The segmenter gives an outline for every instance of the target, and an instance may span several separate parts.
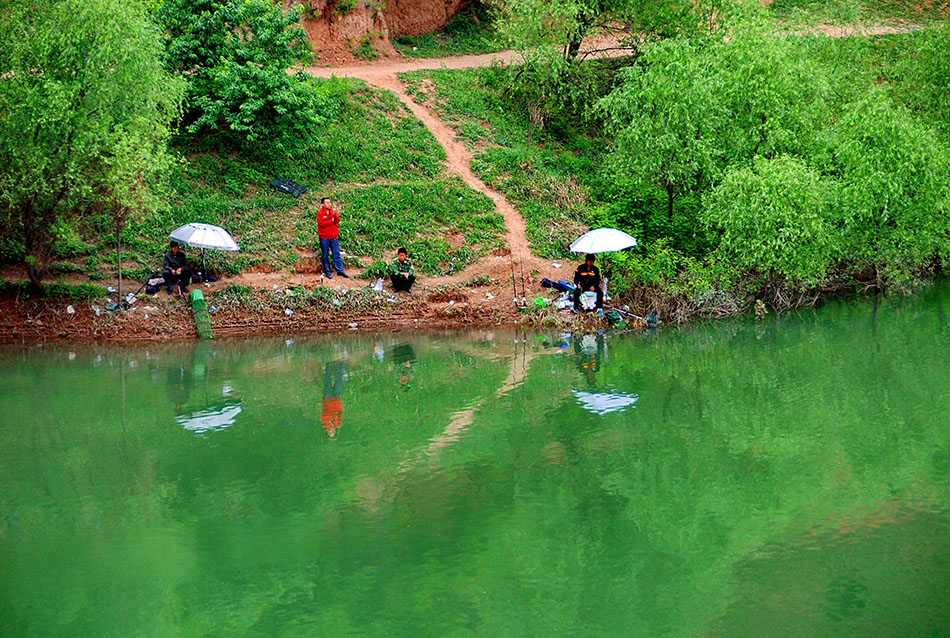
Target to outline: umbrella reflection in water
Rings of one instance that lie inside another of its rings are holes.
[[[238,403],[228,403],[221,406],[211,407],[175,417],[175,420],[183,429],[199,433],[224,429],[234,424],[237,417],[242,412],[242,405]]]
[[[598,415],[605,415],[610,413],[622,411],[636,403],[639,398],[638,394],[633,394],[617,392],[592,392],[572,390],[573,395],[577,398],[583,409]]]

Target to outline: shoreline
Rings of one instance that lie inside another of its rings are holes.
[[[353,307],[341,305],[327,307],[310,297],[298,302],[293,296],[283,298],[266,290],[256,290],[242,303],[230,302],[214,292],[208,296],[208,305],[220,305],[211,315],[211,327],[216,339],[301,334],[331,334],[361,332],[387,333],[420,330],[449,330],[527,325],[537,326],[608,327],[606,320],[595,315],[566,315],[551,309],[537,310],[529,299],[529,308],[517,309],[497,284],[485,286],[423,289],[410,295],[393,295],[389,289],[375,296],[367,292],[342,295]],[[106,311],[104,298],[76,300],[35,296],[19,299],[9,290],[0,294],[0,344],[67,343],[155,343],[199,340],[190,307],[182,297],[159,294],[142,298],[129,311]],[[550,292],[542,288],[530,297],[548,296]]]

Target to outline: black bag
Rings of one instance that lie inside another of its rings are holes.
[[[154,277],[146,281],[145,288],[145,292],[148,294],[157,294],[165,283],[164,278],[160,277]]]
[[[276,178],[269,184],[273,187],[282,192],[290,194],[296,198],[298,197],[307,191],[306,187],[298,183],[282,178]]]

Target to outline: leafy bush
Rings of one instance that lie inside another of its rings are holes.
[[[950,257],[950,218],[945,214],[950,208],[950,194],[946,186],[946,177],[950,168],[950,156],[947,145],[938,141],[933,131],[915,121],[905,109],[894,105],[886,91],[871,91],[862,101],[847,106],[840,123],[831,132],[825,170],[840,182],[840,219],[845,229],[841,241],[846,257],[860,263],[874,265],[886,278],[899,281],[908,279],[914,271],[933,259]]]
[[[161,40],[140,3],[114,0],[58,0],[39,4],[25,0],[8,0],[0,11],[0,232],[0,250],[9,255],[22,245],[28,275],[34,284],[40,284],[52,256],[80,253],[68,232],[87,211],[100,210],[114,222],[129,214],[154,208],[172,158],[167,153],[169,126],[179,107],[182,84],[161,68]]]
[[[107,292],[104,288],[90,284],[81,284],[75,285],[58,282],[48,282],[39,290],[42,297],[72,300],[96,299],[105,297]],[[14,294],[24,298],[36,293],[37,289],[28,281],[0,281],[0,290]]]
[[[365,34],[361,37],[356,45],[352,47],[352,53],[357,58],[370,61],[378,59],[380,56],[373,45],[373,39],[378,38],[382,35],[374,32]]]
[[[838,257],[840,236],[832,215],[834,207],[833,188],[815,171],[796,158],[784,156],[774,159],[756,158],[751,166],[732,169],[719,185],[708,194],[703,214],[704,222],[717,233],[720,239],[717,251],[720,258],[733,264],[739,270],[755,271],[786,278],[806,286],[813,285],[821,280]]]
[[[300,153],[318,138],[318,133],[333,116],[337,104],[303,71],[291,76],[285,70],[311,58],[309,45],[296,12],[285,12],[268,0],[165,0],[156,11],[156,18],[165,34],[166,46],[164,60],[166,67],[187,80],[184,122],[189,132],[222,139],[227,143],[264,148],[284,154]]]

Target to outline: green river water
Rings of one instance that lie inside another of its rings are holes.
[[[910,297],[835,302],[815,312],[711,323],[681,330],[585,336],[503,331],[454,334],[350,335],[129,347],[64,345],[0,349],[0,636],[950,636],[950,285],[937,285]]]

